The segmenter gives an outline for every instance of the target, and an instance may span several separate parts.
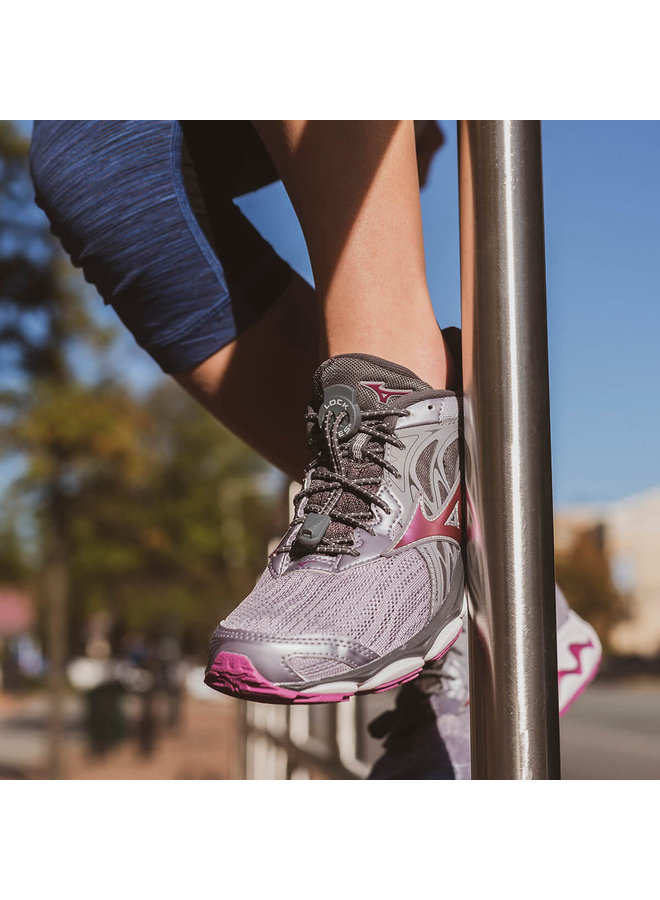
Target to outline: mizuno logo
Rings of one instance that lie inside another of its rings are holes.
[[[393,549],[398,549],[420,540],[428,538],[450,538],[460,544],[461,537],[460,526],[460,484],[458,484],[451,498],[441,513],[437,517],[430,519],[425,516],[422,509],[422,498],[420,497],[413,516],[406,530]]]
[[[393,389],[387,388],[383,382],[369,382],[361,381],[360,383],[374,392],[380,402],[387,403],[390,398],[394,396],[401,396],[413,393],[413,391],[408,389]]]

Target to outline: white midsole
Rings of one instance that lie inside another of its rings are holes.
[[[427,661],[439,656],[452,645],[461,632],[463,625],[463,620],[467,612],[467,603],[465,598],[460,616],[449,623],[441,630],[424,656],[416,656],[399,659],[388,665],[361,685],[347,681],[340,681],[321,684],[299,692],[301,695],[338,694],[352,695],[356,693],[370,691],[394,681],[401,679],[420,670]]]
[[[561,715],[595,674],[601,660],[602,650],[598,636],[592,626],[572,611],[558,631],[558,670],[564,673],[559,680],[559,703]],[[393,681],[397,681],[420,670],[424,664],[446,652],[461,633],[464,618],[467,614],[467,601],[465,598],[460,616],[449,623],[441,630],[424,656],[412,656],[397,660],[386,667],[361,685],[348,681],[339,681],[317,685],[301,692],[301,695],[329,695],[336,694],[351,695],[376,689]],[[577,658],[571,650],[571,645],[592,644],[581,647]]]

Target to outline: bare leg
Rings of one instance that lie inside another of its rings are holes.
[[[413,126],[411,121],[352,122],[348,121],[281,121],[254,123],[283,180],[303,228],[312,264],[321,312],[321,357],[352,352],[370,353],[407,366],[436,389],[446,387],[448,374],[445,347],[433,312],[426,282],[417,166]]]
[[[305,231],[321,297],[320,312],[316,292],[297,275],[282,296],[264,316],[235,341],[177,380],[218,419],[294,480],[299,480],[308,458],[304,422],[313,371],[323,358],[345,352],[367,352],[407,366],[436,388],[448,386],[448,358],[431,306],[425,279],[418,182],[412,122],[270,122],[258,126],[284,178]]]
[[[178,382],[221,422],[294,480],[300,480],[304,468],[309,460],[304,417],[310,397],[311,380],[318,363],[318,306],[314,290],[299,276],[294,275],[287,289],[260,320],[240,335],[237,339],[190,371],[176,376]]]

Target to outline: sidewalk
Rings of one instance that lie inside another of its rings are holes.
[[[100,759],[88,756],[80,746],[67,754],[65,765],[68,778],[79,780],[162,780],[233,779],[240,778],[238,703],[228,698],[211,702],[187,697],[179,725],[174,729],[161,731],[153,755],[145,758],[139,754],[136,741],[131,739],[122,743],[120,747]]]
[[[132,736],[100,758],[89,755],[83,726],[84,706],[79,697],[69,697],[66,706],[66,725],[63,756],[65,778],[78,780],[151,780],[192,779],[233,779],[241,777],[239,745],[239,703],[219,695],[211,700],[185,697],[180,722],[174,729],[159,728],[154,751],[149,757],[140,755],[137,740]],[[0,694],[0,772],[16,772],[18,777],[46,778],[47,703],[44,695],[18,698]]]

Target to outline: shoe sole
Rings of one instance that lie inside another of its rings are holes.
[[[335,703],[345,701],[358,694],[380,693],[394,688],[416,678],[421,672],[425,664],[437,660],[446,654],[460,635],[467,610],[467,605],[464,598],[459,615],[444,624],[438,632],[428,634],[428,627],[414,639],[423,650],[415,654],[407,645],[379,659],[380,667],[374,672],[374,662],[351,672],[353,678],[342,680],[326,680],[294,689],[284,685],[274,684],[261,675],[246,655],[223,651],[219,653],[206,674],[205,683],[210,687],[220,692],[243,699],[261,702],[293,704]]]

